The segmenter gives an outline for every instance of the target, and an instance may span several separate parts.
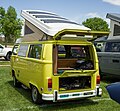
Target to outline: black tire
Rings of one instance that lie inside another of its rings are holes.
[[[43,103],[42,96],[39,92],[37,88],[34,86],[32,86],[31,94],[32,100],[35,104],[42,104]]]
[[[17,80],[15,76],[13,76],[13,83],[14,87],[20,87],[21,85],[21,83]]]
[[[5,55],[5,60],[8,60],[9,61],[11,56],[11,52],[8,52],[6,56]]]

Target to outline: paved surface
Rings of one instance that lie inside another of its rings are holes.
[[[7,67],[5,66],[9,67],[11,65],[0,65],[0,67]]]
[[[5,66],[9,67],[10,66],[9,63],[10,61],[6,61],[3,57],[1,58],[0,59],[0,67],[4,67]],[[8,66],[7,64],[3,65],[1,64],[3,63],[7,63],[8,62]]]

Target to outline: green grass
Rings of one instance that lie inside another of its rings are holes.
[[[48,111],[52,110],[56,111],[119,111],[120,109],[120,105],[114,101],[110,99],[109,98],[108,94],[105,88],[105,86],[111,83],[116,81],[116,79],[108,78],[107,77],[103,79],[102,83],[101,81],[101,86],[103,90],[103,96],[101,97],[96,97],[87,99],[83,99],[74,101],[66,101],[57,103],[47,102],[43,103],[45,104],[40,105],[36,105],[32,103],[31,98],[30,90],[26,89],[26,90],[22,88],[14,88],[12,78],[9,73],[9,67],[0,67],[0,111]]]

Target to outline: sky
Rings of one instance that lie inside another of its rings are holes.
[[[26,9],[27,10],[32,9],[37,10],[35,9],[40,10],[49,11],[55,13],[58,15],[62,16],[78,23],[83,24],[81,23],[87,19],[87,18],[98,17],[102,18],[108,22],[109,25],[109,19],[106,19],[106,14],[109,13],[120,13],[120,0],[0,0],[0,7],[2,7],[6,9],[6,11],[9,6],[13,6],[16,10],[18,17],[22,19],[20,15],[21,11]]]

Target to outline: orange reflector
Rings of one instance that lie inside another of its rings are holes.
[[[52,79],[50,77],[48,80],[48,88],[52,88]]]
[[[96,82],[98,84],[100,84],[100,76],[98,74]]]

